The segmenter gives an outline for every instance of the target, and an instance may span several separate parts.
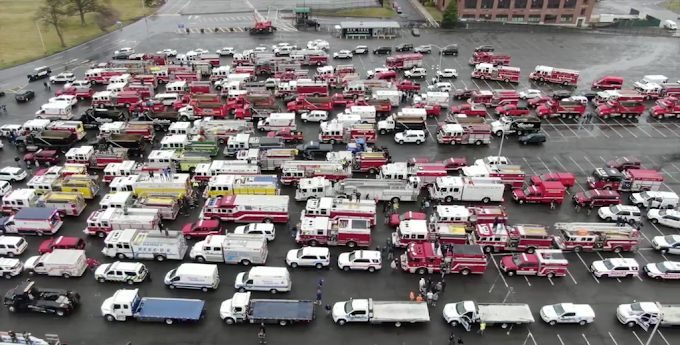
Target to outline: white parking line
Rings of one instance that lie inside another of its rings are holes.
[[[671,179],[677,183],[680,183],[680,181],[679,181],[669,173],[659,164],[658,164],[654,161],[648,156],[645,157],[653,164],[659,168],[657,168],[662,174],[666,175],[671,178]],[[669,187],[664,183],[664,184],[669,190],[673,190]]]
[[[567,128],[578,138],[580,138],[578,134],[572,129],[570,125],[567,124],[560,118],[557,119]]]
[[[660,336],[667,345],[671,345],[670,344],[662,333],[658,330],[657,331],[658,335]]]
[[[527,165],[534,175],[538,175],[535,170],[531,167],[530,163],[528,162],[526,158],[523,157],[523,159]]]
[[[583,337],[587,344],[587,345],[591,345],[590,344],[586,336],[584,336],[586,335],[582,333],[582,337]]]
[[[596,166],[589,160],[587,156],[584,156],[584,157],[593,168],[595,169],[598,167]],[[606,162],[602,157],[600,157],[602,160]]]
[[[654,129],[656,131],[661,135],[664,137],[667,137],[664,133],[655,128],[654,123],[648,123],[650,128]]]
[[[623,128],[636,138],[639,137],[631,131],[622,124],[615,119],[612,119],[613,121],[614,122]]]
[[[614,344],[614,345],[618,345],[618,344],[615,339],[611,333],[612,332],[608,332],[609,335]]]
[[[526,279],[525,280],[530,287],[531,287],[531,285],[530,281],[529,281],[527,276],[522,276]],[[549,282],[553,285],[554,285],[552,282],[552,281]]]
[[[565,345],[565,344],[562,340],[559,334],[556,335],[561,345]]]
[[[494,258],[492,256],[492,261],[493,261],[495,266],[496,266],[498,272],[503,282],[507,289],[509,286],[506,281],[503,274],[503,273],[500,268],[498,264]]]
[[[590,267],[589,266],[580,255],[581,254],[577,253],[576,254],[579,259],[583,264],[586,268],[586,270],[590,271]],[[598,278],[591,274],[591,277],[599,284],[600,282]]]
[[[574,283],[576,285],[578,284],[574,277],[573,276],[567,268],[566,272],[567,270],[567,273]]]
[[[635,331],[632,331],[632,332],[635,337],[640,343],[640,344],[644,345],[644,343],[639,337]]]
[[[617,131],[610,125],[606,122],[603,122],[606,126],[610,128],[613,132],[617,134],[622,138],[623,138],[623,135],[622,135]]]

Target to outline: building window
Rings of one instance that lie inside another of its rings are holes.
[[[582,16],[586,15],[586,10],[584,7],[582,10],[581,8],[580,15]]]
[[[507,15],[496,15],[495,17],[495,21],[507,22],[505,21],[507,21],[508,17]]]
[[[530,15],[528,18],[528,22],[535,23],[540,22],[541,20],[541,16],[539,15]]]
[[[560,18],[560,22],[565,23],[571,23],[573,20],[573,16],[571,15],[562,15]]]
[[[519,9],[525,9],[527,6],[528,1],[526,0],[515,0],[515,4],[514,8]]]
[[[512,20],[514,22],[524,22],[524,16],[522,15],[513,15]]]
[[[560,6],[561,0],[548,0],[548,4],[547,8],[553,9],[557,9],[561,7]]]
[[[544,0],[531,0],[531,8],[534,9],[542,9],[543,7]]]
[[[553,15],[545,15],[544,19],[544,23],[556,23],[557,21],[557,16]]]
[[[481,8],[484,9],[492,9],[494,6],[494,0],[482,0],[482,3]]]
[[[478,0],[465,0],[465,8],[468,9],[476,9],[477,7]]]
[[[476,19],[476,15],[472,14],[466,14],[462,16],[462,19],[465,20],[474,20]]]
[[[577,0],[565,0],[564,4],[564,8],[575,8]]]
[[[510,8],[510,4],[511,0],[498,0],[498,3],[497,8],[500,9],[508,9]]]

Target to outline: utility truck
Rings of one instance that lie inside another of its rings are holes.
[[[120,321],[126,321],[132,319],[140,321],[155,322],[163,322],[169,325],[178,322],[195,322],[204,318],[206,306],[204,300],[190,299],[168,298],[143,298],[139,296],[138,289],[122,289],[117,291],[113,296],[106,299],[101,306],[101,312],[103,317],[109,322]]]
[[[529,324],[535,321],[530,308],[528,304],[518,303],[477,303],[473,301],[461,301],[461,302],[446,304],[444,307],[443,316],[446,322],[452,326],[463,325],[469,331],[473,323],[484,323],[488,325],[500,324],[502,328],[506,328],[514,324]]]
[[[350,299],[349,301],[337,302],[332,308],[332,315],[333,321],[339,325],[344,325],[349,322],[357,322],[378,324],[385,323],[391,323],[398,327],[405,323],[415,323],[430,322],[428,306],[425,302],[401,301],[376,301],[370,299]]]
[[[616,312],[617,319],[623,324],[631,328],[639,324],[644,330],[648,329],[650,325],[657,325],[667,327],[680,325],[680,304],[663,304],[655,302],[634,302],[636,303],[623,304],[619,305]]]
[[[251,299],[251,292],[238,292],[230,299],[224,301],[220,307],[220,317],[226,324],[231,325],[239,322],[258,323],[276,323],[282,326],[298,322],[311,322],[315,316],[315,306],[314,301],[308,300],[284,300],[262,299]]]

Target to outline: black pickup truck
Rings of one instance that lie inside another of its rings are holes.
[[[80,295],[73,291],[61,289],[42,289],[35,286],[35,282],[26,280],[15,288],[8,291],[4,298],[4,304],[10,312],[30,311],[48,314],[54,314],[58,316],[65,316],[70,314],[80,305]]]
[[[324,144],[317,141],[311,141],[304,144],[297,145],[296,148],[298,152],[298,155],[304,157],[308,159],[313,159],[319,155],[324,155],[329,152],[333,151],[333,144]]]

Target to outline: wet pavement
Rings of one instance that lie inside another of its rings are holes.
[[[455,332],[469,344],[550,345],[644,345],[649,334],[638,328],[628,330],[616,321],[614,315],[617,304],[639,301],[678,302],[676,282],[657,282],[646,278],[627,280],[597,280],[588,274],[587,267],[594,260],[620,256],[612,253],[567,254],[570,264],[568,276],[551,280],[537,277],[506,277],[499,274],[497,267],[499,255],[495,255],[483,276],[452,276],[438,306],[431,308],[430,324],[404,327],[359,325],[335,326],[320,308],[314,323],[284,327],[268,326],[267,332],[269,344],[327,344],[444,345],[451,330],[443,321],[441,316],[443,304],[465,300],[529,303],[537,320],[535,324],[507,329],[488,327],[483,336],[457,328]],[[455,86],[485,89],[538,87],[548,92],[559,87],[529,84],[526,77],[536,64],[581,70],[580,88],[585,88],[595,78],[610,74],[626,77],[626,88],[646,74],[664,74],[676,78],[678,48],[675,40],[632,37],[607,37],[578,35],[502,34],[475,33],[462,35],[424,31],[421,38],[408,37],[393,41],[359,41],[334,39],[329,32],[281,32],[269,37],[251,37],[244,33],[214,34],[178,34],[153,23],[150,37],[117,42],[113,34],[108,44],[92,43],[92,48],[63,55],[84,60],[106,60],[117,47],[134,46],[137,51],[154,52],[167,47],[184,51],[198,47],[213,51],[226,45],[242,49],[285,42],[299,45],[317,37],[329,40],[333,52],[361,44],[394,45],[403,42],[426,43],[441,46],[458,42],[461,54],[458,58],[429,55],[425,61],[431,77],[436,66],[458,69],[460,78],[454,81]],[[576,174],[579,183],[570,193],[582,190],[586,176],[609,159],[636,155],[646,167],[660,170],[665,179],[664,189],[680,193],[680,122],[641,119],[638,123],[620,119],[581,124],[566,120],[547,120],[542,127],[549,141],[540,147],[520,147],[512,136],[502,142],[497,138],[487,147],[450,147],[428,142],[422,145],[396,145],[391,136],[381,136],[377,145],[389,147],[395,161],[404,161],[414,156],[438,160],[454,157],[466,157],[468,161],[500,153],[532,175],[553,172],[570,172]],[[197,325],[163,325],[107,322],[100,317],[101,302],[123,286],[97,283],[90,274],[80,279],[35,278],[39,286],[72,288],[83,295],[83,308],[68,319],[28,314],[11,315],[4,309],[0,310],[4,330],[60,334],[63,341],[70,344],[180,344],[243,344],[257,341],[257,327],[248,325],[225,326],[218,318],[219,304],[232,295],[231,282],[243,266],[219,265],[223,285],[214,293],[167,290],[158,279],[140,286],[140,294],[153,297],[204,298],[208,303],[208,317]],[[384,269],[379,273],[342,272],[335,268],[335,258],[347,248],[333,248],[333,268],[326,270],[291,269],[294,291],[274,298],[313,299],[318,278],[324,278],[323,304],[354,298],[374,298],[384,300],[406,300],[417,287],[418,276]],[[512,56],[512,65],[522,69],[522,83],[511,86],[472,80],[467,62],[474,47],[481,44],[494,44],[499,54],[506,53]],[[505,197],[511,223],[552,225],[557,222],[599,221],[595,214],[577,213],[569,202],[553,211],[546,205],[517,205]],[[589,303],[598,315],[595,323],[587,326],[547,326],[539,320],[538,311],[541,306],[560,302]],[[8,105],[9,115],[0,115],[0,125],[27,121],[49,95],[39,82],[29,85],[39,96],[28,104],[17,106],[9,95],[0,101]],[[649,239],[660,234],[673,234],[678,231],[646,223],[643,229],[642,249],[637,253],[622,253],[623,257],[636,258],[640,264],[664,261],[664,257],[650,249]],[[287,250],[297,247],[283,227],[278,227],[276,240],[269,247],[268,266],[281,266]],[[97,208],[95,199],[80,218],[68,218],[59,235],[81,236],[88,215]],[[384,57],[369,55],[355,58],[353,63],[361,74],[384,63]],[[680,341],[679,331],[662,329],[650,343],[654,345],[670,345]],[[177,266],[176,262],[146,262],[156,278]],[[112,261],[101,257],[102,240],[89,237],[87,254],[104,262]],[[380,223],[373,232],[373,244],[383,244],[393,231]],[[313,140],[319,131],[317,124],[298,124],[307,139]],[[169,224],[169,229],[179,229],[183,224],[198,219],[196,211]],[[1,165],[13,165],[14,150],[7,145],[0,155]],[[289,209],[292,219],[297,220],[304,203],[292,202]],[[22,258],[35,254],[41,239],[29,237],[30,249]],[[17,279],[0,282],[0,291],[6,291],[18,283]],[[402,203],[402,211],[418,209],[416,204]],[[429,132],[435,132],[437,122],[430,119]],[[81,65],[74,70],[80,77],[87,66]],[[291,195],[293,189],[287,186],[281,193]],[[256,293],[255,297],[272,298],[267,294]],[[230,231],[236,225],[225,224]]]
[[[666,1],[654,1],[616,0],[603,0],[596,3],[593,14],[629,14],[631,8],[638,10],[643,15],[650,15],[659,19],[663,22],[665,20],[672,20],[676,21],[679,15],[666,7]]]

